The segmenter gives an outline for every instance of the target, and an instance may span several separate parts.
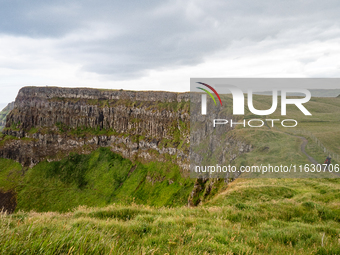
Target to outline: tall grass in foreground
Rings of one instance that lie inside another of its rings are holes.
[[[0,254],[148,254],[302,254],[340,254],[340,209],[339,180],[327,179],[238,179],[230,185],[226,191],[207,204],[194,208],[181,207],[177,208],[157,208],[133,204],[129,206],[111,205],[104,208],[94,208],[80,207],[69,213],[52,213],[18,212],[12,215],[2,214],[0,220]]]

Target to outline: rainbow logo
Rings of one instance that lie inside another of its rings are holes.
[[[197,83],[205,86],[210,89],[210,90],[214,92],[214,93],[217,97],[218,98],[221,105],[222,107],[222,102],[219,95],[213,87],[207,84],[201,82],[197,82]],[[196,87],[199,89],[204,91],[208,94],[210,95],[210,96],[213,100],[216,106],[216,104],[217,104],[215,99],[211,93],[207,90],[203,88],[199,87]]]

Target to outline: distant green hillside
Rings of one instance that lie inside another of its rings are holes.
[[[336,96],[340,95],[340,89],[310,89],[310,90],[312,97],[338,97]]]
[[[336,97],[340,95],[340,89],[309,89],[309,90],[311,93],[312,97]],[[272,92],[270,91],[264,91],[262,92],[257,92],[254,94],[263,95],[272,95]],[[303,95],[299,93],[289,93],[290,95],[299,96]],[[280,95],[281,94],[279,90],[278,95]]]
[[[312,97],[310,101],[304,104],[306,108],[313,116],[306,116],[294,105],[287,105],[287,116],[281,116],[281,109],[280,98],[278,101],[278,106],[275,112],[269,116],[255,116],[246,108],[246,112],[245,119],[278,119],[281,121],[275,121],[273,128],[271,122],[267,121],[265,126],[260,128],[238,127],[229,134],[241,137],[253,145],[254,149],[250,152],[243,155],[235,160],[236,165],[244,164],[259,165],[266,162],[273,162],[279,164],[301,164],[310,163],[306,156],[301,151],[301,140],[298,136],[305,137],[308,141],[306,148],[306,152],[313,157],[320,163],[324,162],[326,156],[331,155],[333,163],[340,163],[340,97],[335,97],[331,98],[327,97]],[[254,95],[253,100],[255,108],[261,110],[270,109],[272,102],[272,96],[258,95]],[[294,119],[298,121],[298,125],[293,128],[283,128],[280,122],[284,119]],[[231,95],[226,95],[229,97],[228,106],[232,106]]]
[[[0,131],[2,131],[6,123],[6,117],[10,111],[14,108],[14,102],[10,103],[0,112]]]

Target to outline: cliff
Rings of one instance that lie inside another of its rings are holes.
[[[8,114],[12,109],[13,111],[14,106],[14,102],[9,103],[5,108],[4,107],[0,113],[0,130],[1,132],[6,124],[6,118]]]
[[[7,117],[6,127],[2,133],[15,139],[3,140],[0,150],[0,157],[13,159],[21,163],[25,166],[32,166],[45,159],[52,160],[58,160],[72,151],[82,153],[88,153],[99,147],[106,146],[110,147],[112,151],[116,152],[129,159],[145,161],[155,159],[162,161],[171,156],[174,161],[185,169],[188,168],[189,124],[189,93],[145,92],[90,89],[80,88],[34,87],[24,87],[19,92],[14,104],[14,108]]]
[[[18,196],[19,208],[27,210],[36,209],[43,210],[67,210],[81,204],[97,205],[95,201],[106,203],[126,201],[135,197],[139,203],[163,205],[183,204],[196,205],[226,187],[229,179],[210,179],[205,177],[199,180],[189,179],[190,159],[196,163],[202,162],[202,149],[207,158],[216,158],[220,164],[234,160],[237,156],[250,150],[252,146],[234,137],[227,137],[222,141],[212,134],[217,134],[210,122],[199,114],[190,112],[190,101],[200,100],[197,96],[184,93],[141,91],[107,90],[80,88],[37,87],[24,87],[19,92],[12,111],[7,115],[6,125],[0,137],[0,157],[18,162],[24,167],[16,172],[21,183],[18,188],[4,189],[4,191],[13,190]],[[69,193],[65,193],[65,199],[73,194],[78,198],[79,192],[84,194],[84,200],[67,204],[51,202],[51,206],[44,206],[46,199],[54,202],[53,190],[57,190],[51,176],[58,179]],[[100,147],[106,147],[113,153],[120,155],[127,160],[122,169],[113,167],[116,163],[111,159],[117,157]],[[105,158],[105,167],[96,168],[91,162],[99,162],[97,156]],[[203,144],[201,151],[190,151],[190,142],[194,144]],[[190,130],[190,118],[197,120],[200,124]],[[110,178],[95,177],[101,170],[105,176],[110,171]],[[84,193],[98,196],[90,202]],[[92,188],[102,182],[109,182],[101,188]],[[78,184],[70,185],[76,180],[80,180]],[[28,178],[21,177],[28,171]],[[41,191],[35,195],[37,186]],[[49,194],[47,198],[43,198],[42,194]],[[218,110],[211,114],[218,116]],[[12,170],[7,168],[9,177]],[[78,155],[88,155],[88,157],[82,157]]]

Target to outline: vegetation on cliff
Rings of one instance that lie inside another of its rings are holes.
[[[178,166],[168,162],[152,162],[145,164],[130,161],[112,152],[107,148],[100,148],[88,155],[72,154],[60,161],[54,162],[44,161],[29,169],[23,174],[19,164],[7,159],[0,159],[0,167],[4,166],[0,172],[0,184],[3,191],[14,190],[18,201],[16,210],[28,211],[33,210],[41,212],[51,211],[66,212],[80,205],[89,206],[103,206],[114,203],[128,204],[133,203],[157,206],[177,206],[186,204],[195,180],[182,177]]]

